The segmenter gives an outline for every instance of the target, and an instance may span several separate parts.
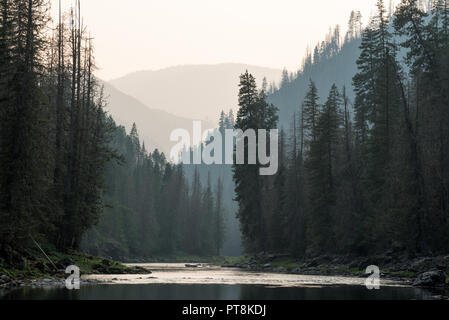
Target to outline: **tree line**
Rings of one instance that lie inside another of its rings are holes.
[[[44,0],[0,0],[0,256],[10,262],[21,262],[21,254],[34,245],[35,240],[63,251],[83,248],[93,253],[121,258],[176,254],[218,255],[224,243],[222,182],[202,184],[196,172],[191,186],[184,176],[182,165],[170,164],[158,150],[149,154],[139,140],[136,126],[127,134],[104,110],[106,100],[102,87],[94,75],[95,65],[92,40],[82,22],[80,1],[69,12],[63,13],[60,6],[58,21],[53,25],[49,16],[49,3]]]
[[[68,13],[60,16],[56,26],[50,25],[49,8],[48,2],[43,0],[1,0],[0,5],[0,253],[9,260],[22,259],[14,253],[29,246],[33,239],[43,239],[61,249],[78,248],[84,232],[97,222],[103,207],[102,196],[104,166],[115,156],[108,145],[111,123],[103,110],[105,103],[101,88],[93,76],[95,68],[92,43],[81,23],[79,4]]]
[[[357,61],[358,73],[353,77],[354,101],[349,100],[346,88],[331,87],[324,104],[320,104],[320,94],[312,78],[307,93],[288,128],[281,128],[279,153],[280,165],[278,172],[274,177],[261,177],[256,174],[259,165],[237,166],[234,170],[240,219],[246,248],[249,252],[269,251],[290,253],[298,257],[331,253],[369,255],[395,248],[412,253],[430,254],[449,251],[449,157],[449,102],[448,98],[449,80],[449,9],[447,0],[434,0],[424,7],[419,0],[402,0],[393,14],[388,14],[383,1],[377,3],[378,13],[362,33],[361,54]],[[244,74],[240,84],[240,109],[236,125],[239,129],[270,127],[276,119],[273,107],[263,103],[264,92],[258,92],[252,75]],[[358,25],[358,14],[354,14],[352,20]],[[405,53],[404,62],[399,59]]]
[[[135,124],[128,135],[123,127],[117,127],[110,146],[122,157],[120,162],[110,162],[107,167],[105,178],[106,189],[104,195],[104,201],[107,205],[99,225],[89,231],[83,241],[82,248],[92,254],[120,259],[135,258],[141,259],[154,257],[192,255],[201,256],[210,256],[219,255],[224,241],[223,214],[223,186],[220,180],[213,184],[210,178],[204,186],[200,180],[198,169],[195,169],[192,181],[187,180],[184,165],[170,163],[157,149],[149,153],[140,141]]]

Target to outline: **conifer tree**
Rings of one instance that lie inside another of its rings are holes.
[[[312,247],[317,250],[334,250],[334,235],[332,227],[332,221],[335,221],[334,212],[336,201],[337,191],[336,170],[335,166],[338,161],[338,146],[340,142],[342,117],[341,114],[341,98],[337,88],[334,84],[329,94],[327,101],[319,115],[317,123],[314,132],[315,140],[311,142],[310,153],[305,166],[309,169],[309,195],[310,207],[309,211],[310,227],[309,234]]]
[[[310,79],[309,90],[305,97],[302,108],[303,125],[304,135],[304,139],[309,142],[313,142],[316,138],[315,133],[316,133],[315,129],[317,125],[318,120],[318,116],[320,112],[320,108],[319,101],[318,91],[314,82]],[[307,142],[306,145],[310,145]]]
[[[236,200],[239,204],[239,208],[238,217],[240,221],[246,247],[248,251],[259,250],[264,250],[266,245],[265,236],[266,220],[262,212],[261,204],[263,195],[264,181],[259,174],[260,164],[248,164],[248,142],[246,138],[244,142],[245,150],[245,165],[238,165],[234,166],[234,179],[236,186]],[[258,93],[256,82],[254,77],[246,71],[240,78],[239,103],[240,108],[238,112],[237,119],[235,127],[244,131],[248,129],[262,129],[269,130],[275,128],[277,121],[276,108],[265,101],[266,97],[266,93],[262,92]]]

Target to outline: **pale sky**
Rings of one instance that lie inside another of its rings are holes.
[[[242,63],[282,69],[297,70],[304,56],[307,46],[314,46],[319,40],[323,40],[330,26],[340,25],[345,33],[351,10],[361,10],[365,25],[375,8],[376,0],[126,0],[84,0],[81,5],[85,23],[95,39],[95,55],[99,69],[96,74],[107,81],[134,71],[145,70],[155,70],[176,65],[193,64],[210,64],[230,62]],[[62,0],[64,8],[68,9],[75,0]],[[58,0],[51,0],[53,13],[57,12]]]

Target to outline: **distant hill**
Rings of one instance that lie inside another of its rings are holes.
[[[155,71],[141,71],[130,74],[118,79],[110,81],[116,88],[136,98],[149,107],[159,109],[180,116],[189,118],[217,120],[221,110],[237,109],[239,76],[248,69],[256,78],[260,86],[264,77],[270,82],[280,82],[282,70],[239,64],[228,63],[213,65],[195,65],[177,66]]]
[[[299,73],[297,78],[284,85],[278,90],[269,95],[268,100],[279,108],[280,123],[285,127],[289,127],[294,111],[298,112],[301,105],[308,90],[310,79],[314,81],[318,89],[319,95],[321,99],[321,103],[325,102],[332,84],[336,84],[341,91],[345,85],[349,99],[353,102],[354,94],[352,84],[352,79],[357,71],[357,67],[356,62],[359,57],[361,40],[360,38],[356,38],[343,44],[339,51],[328,58],[324,58],[307,66],[303,71]]]
[[[141,140],[145,142],[147,150],[152,151],[156,148],[164,152],[168,157],[171,148],[175,143],[169,141],[170,134],[174,129],[183,128],[192,131],[192,119],[176,116],[164,111],[150,108],[131,96],[125,94],[108,83],[103,83],[105,87],[105,94],[108,99],[108,104],[106,109],[118,124],[125,126],[128,132],[129,132],[134,122],[136,123],[140,136]],[[215,123],[203,121],[203,129],[207,129],[215,127]]]

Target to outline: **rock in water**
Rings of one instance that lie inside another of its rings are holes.
[[[439,270],[433,270],[431,271],[425,272],[419,275],[412,285],[417,286],[421,286],[425,287],[440,286],[445,284],[446,282],[446,275],[443,271]]]

